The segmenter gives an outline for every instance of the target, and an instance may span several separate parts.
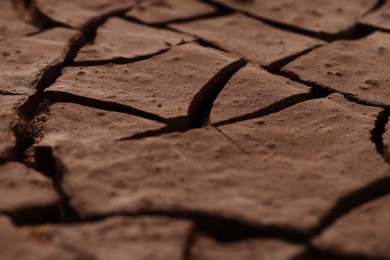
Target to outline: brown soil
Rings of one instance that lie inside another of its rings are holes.
[[[390,53],[389,14],[390,0],[276,0],[272,1],[250,0],[66,0],[0,0],[0,259],[138,260],[145,259],[225,260],[255,259],[293,260],[304,259],[390,259],[390,122]]]

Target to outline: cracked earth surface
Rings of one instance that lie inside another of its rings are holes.
[[[390,66],[390,0],[272,0],[68,0],[0,0],[0,260],[53,259],[160,259],[164,260],[253,259],[295,260],[302,259],[390,259]]]

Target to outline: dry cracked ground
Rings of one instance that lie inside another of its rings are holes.
[[[326,259],[390,259],[390,57],[390,0],[97,0],[0,0],[0,260],[56,259],[99,260],[111,259],[212,260],[269,259],[273,260]]]

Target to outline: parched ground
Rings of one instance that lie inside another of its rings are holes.
[[[390,259],[390,65],[390,0],[112,0],[0,0],[0,260],[7,260],[68,260],[146,260],[221,260],[262,259],[270,260],[329,259]]]

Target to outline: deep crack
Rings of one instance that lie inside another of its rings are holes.
[[[208,120],[214,102],[220,93],[233,75],[240,69],[246,65],[246,63],[243,58],[228,65],[217,73],[194,97],[188,109],[188,124],[187,129],[199,128],[208,124]]]

